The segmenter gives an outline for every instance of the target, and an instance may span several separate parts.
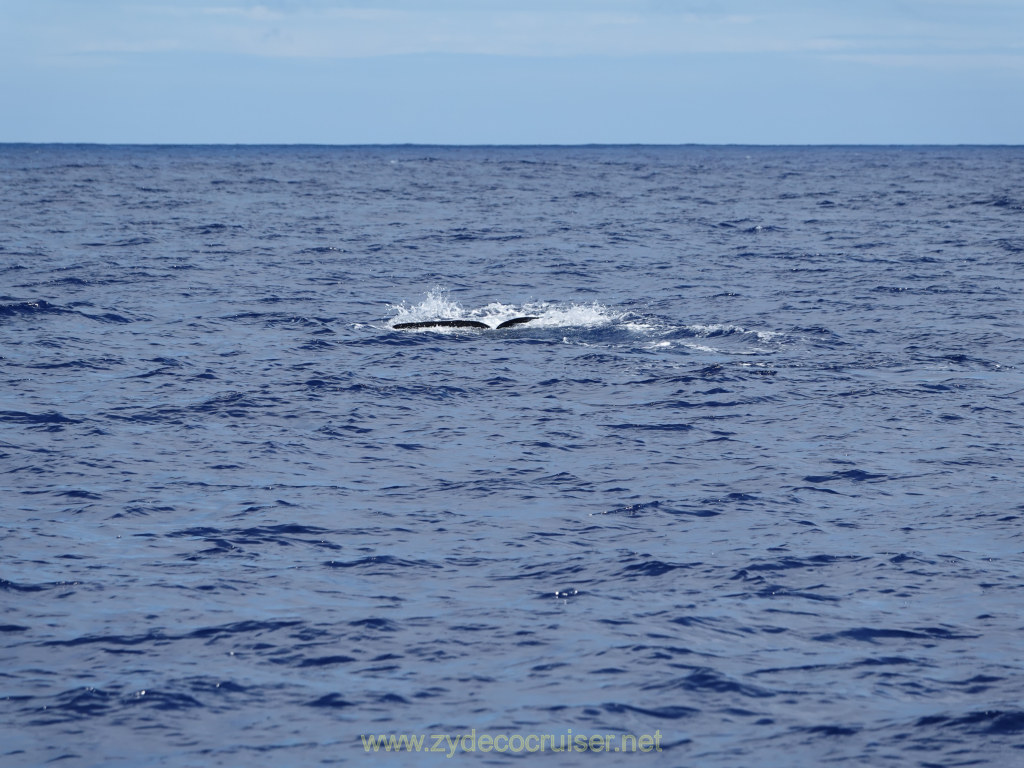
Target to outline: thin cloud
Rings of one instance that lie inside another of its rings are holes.
[[[78,51],[138,52],[154,39],[154,50],[166,50],[167,28],[173,29],[182,50],[300,58],[345,58],[430,53],[524,56],[624,55],[819,50],[835,48],[837,44],[821,36],[797,36],[767,19],[748,14],[630,12],[627,3],[619,10],[609,7],[587,10],[493,8],[482,4],[458,12],[442,9],[323,7],[318,4],[230,6],[150,6],[129,26],[124,18],[102,30],[101,35],[77,47]]]
[[[979,0],[972,3],[949,0],[903,0],[895,3],[870,0],[844,6],[799,0],[769,4],[748,0],[714,3],[691,0],[563,0],[557,3],[528,0],[483,2],[479,0],[437,0],[428,7],[418,0],[350,1],[341,4],[324,0],[266,0],[262,2],[184,0],[177,2],[72,3],[67,0],[34,0],[31,11],[18,11],[31,22],[9,38],[12,45],[31,46],[53,55],[165,52],[236,54],[276,58],[337,59],[416,54],[464,54],[542,57],[792,53],[861,56],[865,62],[918,57],[925,65],[950,53],[950,64],[962,62],[965,55],[985,56],[995,49],[1007,60],[1024,53],[1019,31],[1024,25],[1024,5],[997,0]]]
[[[256,21],[280,21],[287,18],[287,14],[270,8],[264,5],[259,5],[250,7],[210,7],[197,9],[202,16],[230,17]]]

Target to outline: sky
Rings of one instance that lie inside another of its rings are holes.
[[[0,0],[0,142],[364,144],[684,144],[1024,144],[1024,0],[330,0]]]

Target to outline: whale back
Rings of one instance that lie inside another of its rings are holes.
[[[394,329],[412,329],[438,327],[480,328],[487,329],[491,327],[481,321],[465,320],[433,320],[431,321],[425,321],[398,323],[393,326]]]

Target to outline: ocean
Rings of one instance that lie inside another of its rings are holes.
[[[1024,147],[425,147],[0,145],[0,766],[274,766],[511,764],[528,757],[552,765],[755,766],[1008,766],[1024,759],[1024,410]],[[396,329],[394,324],[439,319],[475,320],[489,327]],[[535,320],[499,330],[499,322],[524,315]]]

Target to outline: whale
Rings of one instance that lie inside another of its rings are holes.
[[[474,328],[492,330],[497,330],[527,323],[538,318],[534,316],[523,316],[514,318],[504,321],[493,327],[483,322],[474,320],[444,319],[397,323],[392,326],[393,329],[404,330],[447,327],[462,328]]]

